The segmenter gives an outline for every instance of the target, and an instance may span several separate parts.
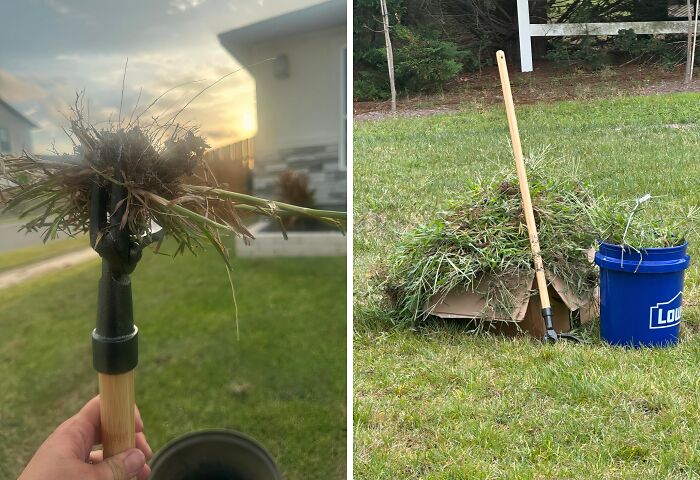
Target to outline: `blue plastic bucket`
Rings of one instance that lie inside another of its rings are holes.
[[[640,347],[662,347],[677,344],[682,314],[682,294],[685,269],[689,266],[690,258],[686,253],[687,243],[675,247],[646,249],[639,252],[616,245],[601,242],[594,261],[600,268],[600,331],[602,339],[613,345]]]

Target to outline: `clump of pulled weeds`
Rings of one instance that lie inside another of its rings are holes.
[[[479,178],[469,181],[458,198],[454,198],[436,219],[406,234],[388,260],[387,277],[382,284],[394,311],[393,317],[398,324],[414,325],[430,315],[429,300],[442,297],[452,290],[474,291],[480,278],[487,273],[492,279],[487,291],[478,290],[486,298],[485,317],[488,312],[508,317],[515,307],[512,282],[515,275],[534,275],[533,261],[517,177],[514,171],[504,171],[491,178]],[[531,160],[528,164],[529,184],[545,270],[562,279],[570,291],[584,300],[591,300],[598,280],[595,268],[586,254],[596,243],[596,232],[589,210],[595,202],[588,188],[573,176],[549,176],[551,165],[546,167],[541,160]]]
[[[608,243],[623,246],[626,250],[641,251],[651,248],[664,248],[680,246],[696,235],[700,219],[700,208],[696,205],[683,205],[676,202],[672,197],[647,195],[633,200],[619,200],[600,196],[590,210],[590,216],[597,229],[599,239]]]
[[[133,112],[131,118],[99,129],[82,115],[82,97],[78,94],[67,134],[74,144],[73,155],[55,155],[50,158],[40,158],[27,153],[20,156],[0,155],[0,206],[17,214],[26,221],[24,228],[29,231],[43,231],[45,241],[54,238],[61,232],[70,236],[89,231],[89,198],[92,185],[120,185],[126,190],[125,207],[121,228],[127,227],[135,238],[150,238],[154,222],[179,243],[176,254],[210,243],[220,252],[228,265],[228,252],[222,240],[224,234],[253,238],[241,220],[241,213],[255,213],[282,219],[283,215],[307,215],[341,226],[346,213],[308,209],[225,190],[221,187],[203,159],[208,144],[195,127],[175,123],[176,114],[165,122],[155,117],[144,123]]]

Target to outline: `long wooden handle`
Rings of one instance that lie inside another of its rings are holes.
[[[541,305],[543,309],[550,307],[550,303],[537,232],[533,210],[519,133],[507,67],[504,52],[499,50],[496,55],[505,106],[518,176],[519,184],[534,263]]]
[[[98,373],[100,400],[101,428],[101,435],[104,458],[108,458],[135,446],[135,405],[134,382],[134,370],[123,374],[113,375]]]

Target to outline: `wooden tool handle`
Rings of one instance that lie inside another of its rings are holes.
[[[135,405],[134,382],[134,370],[123,374],[113,375],[98,373],[100,400],[101,428],[101,435],[104,458],[108,458],[135,446]]]
[[[518,176],[520,189],[533,258],[542,309],[551,307],[550,303],[537,232],[533,210],[519,133],[506,62],[504,52],[499,50],[496,55],[503,95]]]

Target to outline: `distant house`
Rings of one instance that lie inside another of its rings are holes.
[[[20,154],[25,150],[30,152],[32,148],[31,134],[31,130],[38,127],[10,105],[0,98],[0,153],[9,153]]]
[[[346,1],[331,0],[222,33],[218,37],[224,48],[243,65],[247,66],[256,83],[256,95],[258,130],[255,140],[255,166],[253,172],[253,191],[262,196],[276,196],[279,174],[286,169],[307,173],[317,205],[329,208],[344,208],[346,204],[346,71]],[[275,60],[252,65],[270,58]]]

